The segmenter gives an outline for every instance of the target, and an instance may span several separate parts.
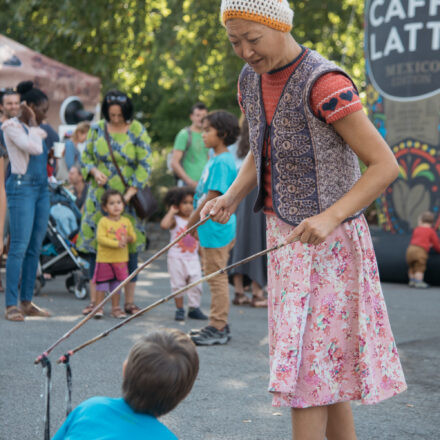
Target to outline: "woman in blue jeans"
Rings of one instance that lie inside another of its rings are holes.
[[[48,223],[50,205],[47,181],[47,168],[48,151],[44,140],[47,135],[39,126],[45,117],[48,107],[48,98],[41,90],[34,88],[32,82],[23,82],[18,85],[17,90],[20,94],[22,103],[19,117],[10,119],[3,123],[2,127],[11,164],[11,173],[6,182],[6,190],[8,207],[10,216],[10,247],[6,267],[6,307],[5,318],[12,321],[24,321],[24,316],[39,316],[46,317],[51,316],[49,312],[36,306],[32,301],[34,286],[42,242],[45,235]],[[20,297],[20,309],[18,305],[18,297]]]

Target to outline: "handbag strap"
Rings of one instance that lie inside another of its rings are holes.
[[[105,121],[104,126],[104,134],[109,150],[112,161],[115,167],[117,172],[120,177],[125,188],[128,189],[128,186],[124,178],[116,161],[114,156],[112,147],[111,146],[111,142],[107,126],[107,124]]]

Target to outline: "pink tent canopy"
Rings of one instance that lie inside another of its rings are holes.
[[[100,100],[101,83],[100,78],[87,74],[47,57],[24,46],[0,34],[0,87],[16,87],[19,81],[32,80],[34,84],[48,95],[50,104],[47,121],[56,128],[61,122],[59,115],[59,110],[62,102],[69,96],[77,96],[82,102],[86,110],[94,112]]]

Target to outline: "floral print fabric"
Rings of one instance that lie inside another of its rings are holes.
[[[100,208],[100,200],[105,191],[110,188],[115,189],[124,194],[126,190],[118,173],[112,161],[104,132],[104,121],[102,120],[91,127],[88,135],[86,147],[81,158],[82,171],[84,179],[90,182],[77,244],[79,250],[86,253],[96,253],[96,234],[97,224],[103,215]],[[127,133],[118,133],[110,134],[111,144],[115,159],[128,186],[135,187],[141,189],[147,184],[150,173],[150,162],[151,150],[149,145],[151,140],[147,132],[140,122],[134,120],[130,125]],[[145,246],[145,236],[143,220],[138,217],[133,207],[129,204],[125,209],[124,216],[130,219],[135,229],[136,237],[136,243],[129,243],[129,253],[141,252]],[[98,186],[94,178],[90,175],[90,171],[95,167],[109,178],[105,187]]]
[[[315,246],[296,242],[269,255],[268,283],[269,303],[268,311],[269,331],[270,377],[269,391],[273,394],[273,405],[300,408],[333,404],[342,401],[359,400],[365,404],[376,403],[405,390],[406,385],[381,289],[376,260],[367,223],[363,215],[340,225],[322,244]],[[267,246],[271,247],[283,242],[293,228],[274,215],[267,215]]]

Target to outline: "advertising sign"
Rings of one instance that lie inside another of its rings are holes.
[[[366,2],[365,15],[365,49],[367,76],[367,100],[370,117],[375,125],[387,141],[396,156],[400,170],[399,177],[378,201],[378,216],[380,224],[387,230],[394,233],[408,232],[416,226],[418,217],[422,211],[433,211],[437,219],[436,227],[440,225],[439,215],[440,205],[440,0],[371,0]]]
[[[373,85],[384,97],[398,101],[404,101],[417,100],[434,96],[440,92],[440,0],[370,0],[367,10],[366,43],[366,54],[370,72],[370,78]]]

